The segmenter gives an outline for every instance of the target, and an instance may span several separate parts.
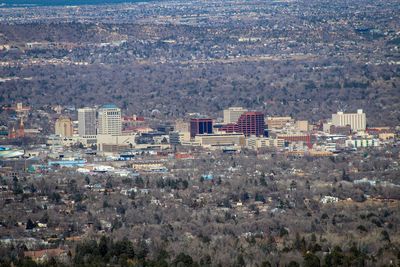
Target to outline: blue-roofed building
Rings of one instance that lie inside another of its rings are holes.
[[[115,104],[109,103],[110,104],[105,104],[100,108],[105,109],[114,109],[118,108]]]
[[[205,180],[213,180],[214,177],[213,176],[210,172],[209,174],[206,174],[202,175],[202,178]]]
[[[9,147],[0,147],[0,158],[14,158],[19,157],[24,155],[24,150],[8,148]]]
[[[85,165],[86,161],[87,160],[81,159],[78,159],[74,160],[66,160],[50,161],[48,162],[48,166],[52,166],[69,167],[81,167]]]

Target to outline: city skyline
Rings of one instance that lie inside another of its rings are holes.
[[[44,0],[6,0],[0,3],[0,266],[65,267],[113,266],[121,267],[400,267],[400,70],[399,66],[400,24],[399,0],[351,0],[202,1]]]

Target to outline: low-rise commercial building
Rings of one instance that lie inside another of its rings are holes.
[[[212,134],[196,135],[195,140],[195,142],[200,144],[202,146],[244,146],[245,144],[245,138],[244,134],[238,133],[222,133],[218,134]]]

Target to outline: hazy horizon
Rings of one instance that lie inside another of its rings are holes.
[[[83,0],[85,1],[79,0],[8,0],[4,1],[0,1],[0,7],[6,7],[10,8],[15,7],[19,7],[42,6],[67,6],[96,5],[109,4],[130,3],[145,2],[156,1],[154,0]]]

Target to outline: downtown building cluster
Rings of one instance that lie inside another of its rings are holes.
[[[189,123],[179,121],[176,125],[172,140],[174,144],[201,146],[211,149],[225,149],[229,151],[236,151],[242,148],[255,149],[272,148],[281,150],[298,155],[305,155],[328,156],[341,151],[355,149],[362,147],[375,147],[389,139],[394,138],[394,134],[388,127],[367,128],[366,114],[362,110],[352,113],[336,112],[330,119],[322,120],[312,124],[305,120],[296,120],[289,116],[266,116],[261,112],[248,110],[241,107],[231,107],[223,111],[223,120],[216,120],[209,118],[191,118]]]
[[[60,116],[55,123],[55,134],[60,138],[53,142],[63,145],[70,146],[77,143],[85,147],[95,147],[99,153],[108,154],[117,154],[137,148],[154,147],[165,149],[178,146],[199,147],[214,150],[219,149],[232,152],[239,151],[244,148],[256,150],[263,149],[276,149],[297,155],[305,155],[328,156],[344,150],[352,150],[362,147],[375,147],[380,145],[395,136],[393,131],[388,127],[368,128],[366,114],[360,109],[353,113],[347,113],[340,111],[334,114],[330,118],[312,123],[306,120],[297,120],[289,116],[265,116],[263,112],[257,111],[252,111],[242,107],[230,107],[222,111],[223,118],[214,118],[197,113],[189,114],[183,119],[178,119],[174,122],[162,123],[158,126],[149,127],[144,118],[137,120],[136,116],[123,116],[121,109],[111,103],[98,108],[86,107],[77,110],[78,118],[76,122],[64,116]]]
[[[340,111],[331,115],[331,118],[310,122],[306,120],[298,120],[289,116],[269,116],[260,111],[255,111],[240,107],[230,107],[223,110],[221,116],[215,118],[194,112],[182,118],[166,121],[155,121],[150,118],[139,117],[135,115],[124,115],[121,109],[112,103],[100,106],[79,108],[69,113],[59,107],[54,108],[57,114],[54,124],[54,134],[47,135],[47,145],[53,148],[73,147],[90,148],[99,154],[118,156],[129,151],[145,149],[163,150],[174,149],[178,146],[183,147],[200,147],[210,150],[220,150],[230,152],[239,152],[243,149],[259,150],[264,149],[270,149],[279,150],[289,154],[300,155],[328,156],[345,151],[355,150],[365,147],[376,147],[395,139],[395,130],[388,127],[368,127],[366,114],[360,109],[353,113]],[[24,123],[31,109],[23,108],[21,103],[15,108],[20,114],[17,125],[2,130],[11,139],[27,134],[39,133],[38,129],[24,129]]]

